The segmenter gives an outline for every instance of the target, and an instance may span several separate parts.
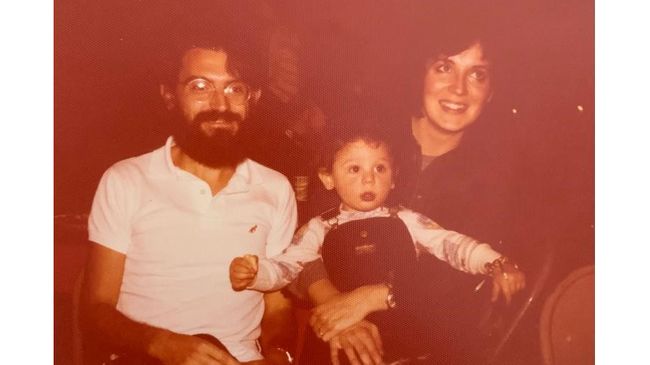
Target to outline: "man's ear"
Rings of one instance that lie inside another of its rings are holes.
[[[260,89],[255,89],[251,94],[251,98],[252,104],[256,104],[259,100],[261,98],[262,90]]]
[[[323,168],[319,168],[318,173],[319,178],[321,181],[326,190],[330,190],[334,189],[333,179],[331,173],[327,171],[327,170]]]
[[[173,90],[168,86],[164,84],[160,84],[159,89],[160,87],[160,94],[167,109],[171,110],[175,107],[176,103],[175,95]]]

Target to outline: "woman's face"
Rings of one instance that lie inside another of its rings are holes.
[[[443,55],[434,60],[428,67],[424,80],[423,97],[423,111],[429,122],[436,128],[448,133],[457,133],[461,132],[478,118],[491,96],[491,82],[488,61],[484,59],[481,43],[476,43],[460,53],[450,56]]]

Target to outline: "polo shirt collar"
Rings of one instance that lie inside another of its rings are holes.
[[[251,161],[248,159],[246,159],[237,166],[233,175],[226,186],[222,191],[227,194],[234,193],[246,192],[250,189],[250,185],[254,183],[259,183],[259,179],[254,179],[255,175],[251,172]]]
[[[169,136],[164,146],[158,150],[151,161],[150,170],[155,174],[167,176],[172,176],[178,178],[186,178],[184,177],[198,178],[197,177],[182,169],[174,165],[171,153],[172,147],[176,145],[173,136]],[[251,184],[257,184],[262,183],[260,176],[254,173],[255,171],[253,163],[250,159],[246,159],[237,166],[233,175],[227,185],[222,191],[226,193],[235,193],[248,191]]]

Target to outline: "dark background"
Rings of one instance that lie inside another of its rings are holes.
[[[198,3],[209,10],[211,2],[112,1],[108,2],[70,0],[55,2],[55,99],[54,110],[55,214],[88,212],[94,190],[103,171],[113,163],[123,158],[147,152],[163,144],[168,131],[159,116],[162,111],[152,55],[161,42],[160,34],[172,26],[178,17],[191,13],[189,4]],[[508,111],[515,107],[519,113],[509,115],[526,133],[517,138],[526,138],[539,172],[553,165],[552,174],[542,173],[544,179],[561,179],[565,184],[572,185],[575,193],[593,200],[594,82],[594,10],[592,1],[527,1],[493,1],[483,16],[497,17],[510,26],[512,55],[507,64],[508,82],[496,90],[496,109]],[[393,49],[398,49],[408,17],[418,13],[418,2],[374,1],[334,2],[268,1],[277,21],[291,24],[302,33],[309,49],[307,74],[312,96],[329,115],[334,110],[336,89],[353,77],[372,80],[384,69],[393,73],[400,68]],[[271,23],[259,3],[245,2],[241,10],[250,12],[252,21],[264,30]],[[577,111],[577,105],[583,106],[583,112]]]
[[[54,181],[55,251],[55,356],[59,363],[69,363],[70,294],[73,280],[84,261],[85,214],[89,212],[94,192],[102,173],[112,164],[122,159],[148,152],[162,145],[168,134],[158,90],[154,54],[165,45],[163,35],[181,19],[190,19],[194,11],[214,12],[215,23],[228,16],[217,11],[217,1],[98,1],[68,0],[54,2]],[[503,40],[510,56],[499,65],[507,78],[497,88],[491,107],[501,120],[499,130],[486,131],[486,138],[491,138],[491,133],[503,135],[517,145],[518,161],[516,168],[523,189],[519,192],[520,210],[542,229],[531,233],[530,246],[545,239],[554,241],[560,252],[554,276],[557,281],[574,268],[594,262],[594,3],[586,0],[550,1],[527,0],[511,1],[455,1],[471,10],[480,7],[477,16],[490,18],[504,25],[508,36]],[[405,64],[400,50],[410,47],[406,31],[413,16],[426,16],[436,1],[294,1],[241,1],[234,7],[248,15],[248,25],[259,28],[262,34],[276,24],[289,24],[303,37],[306,48],[304,67],[307,93],[330,117],[348,98],[351,85],[358,82],[364,91],[386,102],[401,103],[400,95],[392,95],[393,85]]]

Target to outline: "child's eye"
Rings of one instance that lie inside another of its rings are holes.
[[[385,172],[388,169],[383,165],[377,165],[375,168],[376,172],[381,173]]]
[[[348,168],[348,172],[355,173],[359,172],[360,171],[360,167],[356,165],[353,165]]]

